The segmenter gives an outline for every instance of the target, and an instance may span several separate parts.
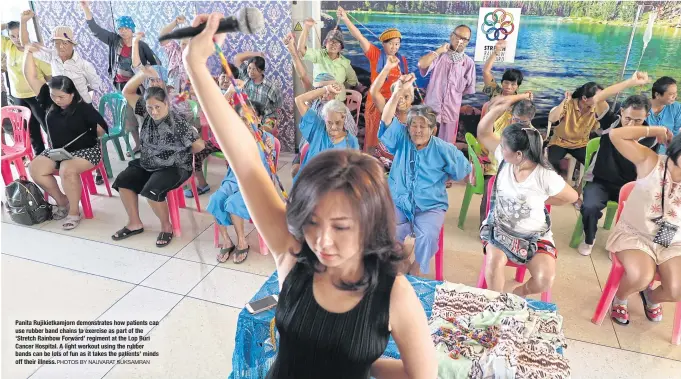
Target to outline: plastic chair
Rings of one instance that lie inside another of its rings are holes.
[[[600,298],[591,321],[597,325],[601,325],[612,303],[620,282],[625,270],[615,253],[611,252],[610,255],[612,262],[612,266],[601,297]],[[681,345],[681,302],[677,302],[673,324],[672,339],[672,344],[677,345]],[[635,185],[635,182],[631,182],[624,185],[620,191],[619,200],[616,217],[618,221],[625,204],[629,196]],[[653,281],[660,281],[659,275],[657,272]]]
[[[127,103],[126,98],[119,92],[105,94],[100,100],[99,105],[99,112],[104,118],[109,107],[113,120],[107,134],[101,136],[102,146],[102,157],[108,178],[113,177],[107,146],[107,141],[112,141],[120,160],[125,162],[125,157],[123,153],[119,138],[123,138],[125,142],[128,153],[132,156],[132,148],[129,139],[129,134],[125,129],[125,119]]]
[[[475,184],[467,183],[462,204],[459,215],[458,228],[463,230],[467,214],[473,194],[477,194],[482,195],[484,190],[484,174],[481,163],[479,158],[481,154],[481,148],[479,143],[475,137],[470,133],[466,133],[465,137],[468,145],[468,150],[469,160],[473,163],[473,167],[475,178]]]
[[[181,236],[181,223],[179,213],[179,208],[186,208],[186,203],[183,190],[185,186],[190,186],[195,202],[197,211],[201,213],[200,199],[199,201],[198,191],[194,174],[193,172],[189,179],[180,186],[168,192],[166,197],[169,210],[169,216],[173,229],[173,233],[178,236]]]
[[[444,279],[443,275],[444,263],[444,249],[443,245],[444,237],[444,223],[440,232],[438,244],[438,250],[435,256],[436,263],[435,266],[435,279],[438,281],[443,281]]]
[[[516,268],[515,280],[519,283],[523,283],[526,271],[527,269],[525,264],[517,264],[508,260],[505,266]],[[484,255],[483,262],[476,286],[479,288],[486,289],[487,285],[485,277],[486,263],[486,255]],[[491,193],[496,178],[496,175],[489,180],[487,189],[488,193],[486,207],[488,213],[490,209]],[[551,288],[546,291],[541,293],[541,300],[545,302],[551,302]],[[550,213],[550,207],[548,204],[546,207]]]
[[[571,239],[569,247],[573,248],[577,248],[583,237],[583,225],[581,212],[580,211]],[[585,167],[590,167],[592,159],[599,149],[600,143],[600,137],[597,137],[590,140],[586,147]],[[614,201],[608,201],[606,207],[606,218],[604,224],[604,229],[610,230],[618,207],[618,203]],[[583,182],[582,187],[583,188],[585,184]]]
[[[360,109],[362,101],[362,94],[357,91],[346,89],[346,106],[351,112],[356,111],[356,125],[359,126]]]
[[[1,109],[0,123],[3,119],[10,119],[13,129],[13,145],[9,146],[2,142],[1,147],[2,155],[1,159],[2,163],[2,172],[3,180],[6,185],[13,181],[13,177],[9,163],[14,163],[20,177],[28,177],[24,166],[23,157],[28,157],[31,161],[33,158],[33,153],[30,141],[28,126],[31,116],[31,112],[29,108],[21,106],[6,106]]]
[[[269,249],[265,242],[262,238],[256,228],[256,233],[258,233],[259,246],[259,250],[262,255],[269,255]],[[214,225],[214,245],[217,249],[220,245],[220,237],[219,228],[217,222]],[[274,161],[275,166],[278,166],[278,162],[280,151],[281,146],[279,141],[275,136],[275,163]],[[249,220],[250,223],[253,224],[252,220]]]
[[[92,219],[94,216],[90,198],[90,195],[97,195],[98,193],[92,173],[93,171],[97,170],[102,177],[109,197],[112,197],[111,189],[108,178],[106,174],[106,169],[103,160],[100,160],[99,164],[92,168],[83,172],[80,174],[81,182],[81,205],[83,209],[83,214],[85,219]],[[59,176],[59,170],[55,170],[53,173],[54,176]],[[48,199],[49,194],[45,191],[45,200]]]

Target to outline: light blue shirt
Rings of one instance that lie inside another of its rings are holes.
[[[434,136],[430,140],[426,147],[418,151],[415,145],[411,140],[406,126],[399,122],[398,118],[394,118],[389,127],[382,120],[377,134],[380,140],[394,157],[389,177],[389,185],[395,205],[412,221],[415,213],[419,211],[426,211],[438,209],[448,210],[448,199],[446,189],[446,181],[450,179],[457,181],[466,177],[471,171],[471,165],[464,155],[452,144]]]
[[[681,129],[681,103],[677,102],[665,106],[658,114],[654,113],[652,109],[649,112],[646,122],[651,126],[663,126],[667,128],[676,136]],[[664,145],[660,145],[658,152],[663,155],[666,151],[666,147]]]
[[[301,163],[300,170],[316,155],[328,149],[359,149],[359,144],[357,138],[348,132],[346,138],[339,142],[334,144],[327,132],[325,123],[321,116],[313,109],[309,109],[302,118],[299,126],[302,136],[309,144],[308,150],[304,159]]]
[[[221,186],[219,190],[224,188],[230,194],[234,191],[238,190],[238,182],[233,170],[229,167],[226,175],[221,183]],[[270,176],[272,174],[265,154],[261,147],[259,143],[256,142],[258,146],[261,161]],[[266,145],[269,141],[274,150],[275,144],[275,137],[271,134],[267,132],[263,131],[262,134],[263,141]],[[276,163],[276,151],[274,151],[273,154]]]

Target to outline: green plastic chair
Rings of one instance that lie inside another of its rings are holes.
[[[600,137],[598,137],[590,140],[587,145],[586,150],[585,163],[584,167],[588,170],[594,155],[596,154],[600,146]],[[580,213],[570,241],[570,247],[577,248],[580,242],[582,242],[583,236],[583,225],[581,211]],[[604,229],[609,230],[611,227],[618,208],[618,203],[614,201],[608,201],[606,207],[606,218],[604,224]],[[581,186],[585,186],[583,182]]]
[[[109,126],[108,134],[103,135],[101,138],[103,149],[102,147],[103,160],[108,179],[112,177],[112,173],[107,146],[107,142],[111,139],[117,152],[120,160],[124,161],[125,159],[119,139],[121,136],[126,144],[127,151],[132,155],[132,148],[129,139],[129,133],[127,133],[124,126],[126,113],[127,102],[124,96],[118,92],[105,94],[100,100],[99,105],[99,113],[105,118],[107,108],[110,108],[113,119],[112,125]]]
[[[473,164],[475,179],[475,186],[467,182],[463,202],[460,211],[458,225],[459,229],[463,230],[467,214],[473,194],[477,194],[482,195],[484,190],[484,172],[479,157],[481,156],[482,152],[480,145],[476,138],[470,133],[466,133],[465,137],[468,147],[468,151],[469,159]]]

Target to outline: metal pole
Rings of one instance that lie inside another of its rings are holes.
[[[638,21],[642,12],[644,7],[643,5],[639,5],[636,13],[631,34],[630,39],[628,46],[624,63],[620,77],[620,81],[622,81],[624,77],[626,69],[628,63],[633,42]],[[613,104],[616,104],[619,96],[619,92],[615,99]]]

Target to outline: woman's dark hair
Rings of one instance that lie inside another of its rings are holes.
[[[596,95],[598,90],[602,90],[605,88],[599,84],[595,82],[588,82],[583,85],[575,90],[572,94],[572,99],[580,99],[585,96],[587,99],[591,98]]]
[[[262,103],[254,101],[251,101],[251,104],[256,116],[261,118],[264,112],[264,107]],[[240,114],[242,106],[243,105],[239,104],[234,107],[234,108],[237,113]]]
[[[655,99],[657,94],[662,95],[667,91],[669,86],[677,83],[675,79],[667,76],[663,76],[654,82],[652,88],[652,98]]]
[[[360,247],[364,265],[364,275],[356,282],[342,282],[336,285],[339,289],[351,291],[358,290],[370,291],[375,289],[381,274],[396,275],[405,258],[400,244],[395,241],[395,208],[385,176],[383,167],[377,159],[357,151],[345,150],[328,150],[314,157],[301,171],[293,187],[287,205],[287,220],[289,231],[297,240],[305,242],[304,229],[308,224],[315,209],[323,197],[333,191],[340,191],[346,196],[352,209],[356,210],[360,228]],[[297,260],[314,272],[323,272],[325,268],[309,247],[304,246]]]
[[[645,110],[646,114],[650,110],[651,106],[650,100],[644,95],[633,95],[630,96],[622,102],[621,107],[622,110],[629,108],[632,108],[636,110]]]
[[[12,30],[20,27],[20,23],[16,21],[11,21],[9,22],[8,22],[6,26],[7,26],[7,30]]]
[[[259,70],[264,72],[266,67],[265,60],[263,57],[257,56],[252,58],[251,58],[248,63],[248,64],[253,63]]]
[[[73,114],[77,105],[82,99],[75,85],[71,79],[65,76],[60,75],[58,76],[53,76],[47,84],[50,89],[62,91],[62,92],[73,95],[72,103],[64,110],[69,114]],[[59,109],[57,105],[53,103],[48,112]]]
[[[144,100],[148,102],[148,99],[153,98],[161,102],[166,102],[168,95],[165,89],[161,87],[150,87],[145,90],[144,96]]]
[[[231,63],[228,63],[230,70],[232,73],[234,77],[234,79],[239,79],[239,71],[237,67]],[[223,68],[222,73],[226,73]]]
[[[522,84],[524,76],[520,70],[516,69],[508,69],[504,71],[502,78],[502,82],[507,81],[516,82],[519,87]]]
[[[671,142],[667,148],[665,154],[671,159],[674,164],[678,166],[678,160],[681,155],[681,134],[676,134],[678,135],[674,136]]]
[[[522,152],[527,159],[548,169],[553,169],[543,153],[543,142],[539,131],[535,128],[518,123],[514,123],[503,130],[502,135],[506,148],[514,152]]]

